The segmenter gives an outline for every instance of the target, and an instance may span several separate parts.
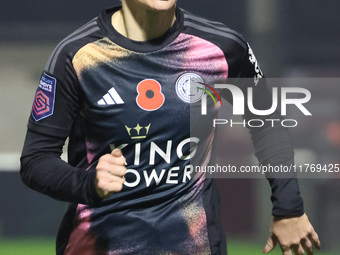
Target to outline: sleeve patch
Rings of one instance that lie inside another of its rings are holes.
[[[53,115],[54,108],[55,102],[55,96],[57,80],[53,77],[48,75],[44,72],[43,74],[40,81],[39,86],[36,92],[35,98],[33,104],[32,111],[32,115],[35,120],[38,121],[45,118],[50,116]]]

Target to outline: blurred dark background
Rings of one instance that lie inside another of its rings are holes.
[[[335,0],[330,0],[325,3],[321,1],[295,1],[291,0],[281,1],[257,0],[215,0],[195,2],[186,0],[180,0],[177,5],[199,15],[222,22],[245,35],[256,50],[256,54],[269,61],[262,60],[264,68],[271,76],[278,76],[295,66],[306,68],[318,68],[333,70],[333,74],[328,70],[328,75],[336,75],[335,70],[339,65],[340,51],[338,47],[340,40],[338,29],[340,23],[339,2]],[[78,1],[74,0],[64,1],[36,0],[19,2],[8,0],[2,0],[1,6],[2,12],[0,19],[0,41],[4,42],[29,43],[36,43],[57,42],[80,25],[94,17],[104,8],[119,4],[118,0],[87,1]],[[278,65],[273,66],[269,63],[274,62]],[[274,55],[267,53],[274,51]],[[274,60],[275,56],[279,58]]]
[[[50,236],[54,237],[66,205],[30,190],[23,185],[19,178],[19,157],[31,104],[40,74],[49,55],[58,42],[78,27],[96,16],[104,8],[119,4],[119,1],[100,0],[102,1],[76,0],[62,1],[38,0],[24,1],[2,0],[0,20],[0,139],[0,238],[28,236]],[[312,0],[308,1],[238,0],[221,0],[197,1],[179,0],[178,6],[201,16],[222,22],[243,34],[251,45],[267,77],[340,77],[340,35],[339,31],[340,17],[340,2],[333,0],[324,1]],[[265,180],[243,180],[218,180],[223,199],[223,210],[225,225],[229,238],[265,243],[269,226],[271,209],[269,187]],[[331,94],[321,87],[317,91],[323,95],[315,101],[315,118],[304,123],[301,128],[292,132],[296,148],[297,160],[303,162],[318,162],[339,163],[340,137],[338,87]],[[325,250],[340,251],[337,237],[340,233],[339,220],[340,210],[339,181],[331,177],[329,179],[315,180],[304,179],[300,181],[302,192],[306,202],[306,209],[321,237]],[[220,151],[219,157],[222,162],[230,159],[251,162],[252,152],[249,136],[246,130],[234,130],[232,135],[226,135],[223,130],[219,130],[220,139],[235,146],[233,151]],[[224,158],[225,153],[229,153],[229,158]]]

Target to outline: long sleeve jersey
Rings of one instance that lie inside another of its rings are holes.
[[[195,166],[208,165],[211,159],[215,128],[209,124],[220,108],[210,100],[207,114],[202,116],[201,105],[203,96],[208,89],[204,84],[232,80],[244,92],[249,83],[243,82],[243,78],[251,78],[258,107],[266,107],[266,103],[271,97],[263,75],[249,46],[241,35],[220,23],[207,20],[177,8],[175,24],[160,38],[142,42],[130,40],[117,32],[111,25],[111,16],[121,7],[114,7],[104,11],[97,17],[64,39],[55,49],[45,67],[34,100],[21,161],[21,175],[24,182],[30,187],[55,199],[71,202],[60,227],[57,240],[57,254],[118,254],[227,254],[219,207],[219,196],[213,179],[206,178],[204,174],[194,173]],[[291,164],[293,160],[293,151],[287,130],[281,127],[266,127],[250,130],[255,148],[255,153],[261,164]],[[127,174],[123,190],[107,199],[100,199],[95,190],[96,166],[101,156],[110,152],[115,148],[121,149],[126,159]],[[272,188],[273,216],[294,216],[303,214],[303,205],[296,179],[268,178]],[[60,159],[62,147],[69,137],[68,164]],[[217,91],[228,100],[230,96],[227,91]],[[252,118],[247,110],[243,118]],[[270,117],[277,118],[275,111]]]

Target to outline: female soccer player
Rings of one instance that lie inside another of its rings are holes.
[[[29,187],[59,200],[71,202],[60,227],[57,240],[57,254],[77,255],[96,254],[227,254],[219,209],[219,199],[214,181],[201,174],[193,174],[194,165],[204,166],[210,163],[214,132],[214,127],[202,128],[200,107],[203,96],[203,84],[218,80],[252,78],[254,88],[261,97],[258,101],[264,101],[267,90],[262,73],[250,48],[241,35],[221,24],[198,17],[176,7],[176,0],[122,0],[122,5],[104,11],[97,17],[61,41],[52,54],[45,67],[37,90],[29,123],[22,158],[21,177]],[[296,254],[313,254],[312,246],[319,247],[318,237],[305,214],[296,179],[272,179],[270,181],[273,193],[273,219],[271,229],[271,235],[263,251],[267,253],[279,242],[283,255]],[[293,152],[286,131],[280,127],[269,131],[265,127],[259,131],[251,130],[259,162],[266,164],[291,164]],[[68,163],[63,162],[60,158],[64,141],[69,136]],[[218,111],[218,107],[209,107],[209,116],[214,116]],[[266,134],[271,135],[275,134],[276,139],[266,139]],[[246,84],[239,81],[238,86],[244,90]]]

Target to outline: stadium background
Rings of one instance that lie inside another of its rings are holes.
[[[61,218],[66,208],[66,204],[46,197],[26,188],[19,179],[19,158],[24,138],[26,124],[36,87],[42,70],[52,50],[61,39],[88,20],[97,15],[101,9],[120,3],[113,0],[91,1],[87,0],[79,1],[74,0],[64,1],[39,0],[25,1],[1,0],[2,13],[0,17],[0,213],[0,252],[4,240],[28,238],[40,240],[39,238],[54,238]],[[340,35],[338,31],[340,2],[333,0],[325,2],[314,0],[307,1],[237,0],[221,0],[199,1],[179,0],[179,6],[199,15],[222,22],[245,35],[252,46],[263,70],[268,77],[340,77]],[[265,179],[233,179],[231,180],[218,180],[223,199],[223,211],[225,225],[229,239],[236,240],[244,245],[251,244],[262,246],[266,240],[271,216],[270,189]],[[292,134],[295,144],[297,160],[301,162],[317,162],[340,163],[340,147],[339,94],[324,92],[321,86],[315,108],[320,119],[304,123],[303,130],[296,129]],[[327,179],[300,179],[301,191],[306,203],[306,210],[321,238],[324,251],[340,255],[340,246],[338,239],[340,232],[340,181],[333,176]],[[223,162],[226,153],[230,160],[247,162],[252,160],[252,150],[247,130],[236,130],[231,137],[219,132],[219,139],[229,144],[230,151],[219,150],[219,156]]]

